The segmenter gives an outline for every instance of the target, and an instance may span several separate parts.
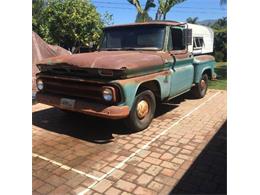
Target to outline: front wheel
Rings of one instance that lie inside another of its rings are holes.
[[[131,130],[135,131],[139,131],[144,129],[148,127],[153,119],[156,107],[156,101],[154,93],[150,90],[146,90],[144,91],[143,91],[136,96],[135,99],[133,106],[128,117],[125,121],[126,125],[131,128]]]
[[[207,74],[203,74],[198,84],[195,85],[192,90],[193,96],[196,98],[203,98],[206,94],[208,87],[208,78]]]

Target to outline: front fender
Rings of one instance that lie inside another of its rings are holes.
[[[159,86],[160,90],[160,99],[162,100],[168,97],[169,96],[170,88],[170,74],[171,74],[169,70],[165,71],[164,71],[147,75],[132,78],[120,80],[113,81],[113,83],[117,85],[121,88],[121,92],[123,96],[122,100],[123,101],[118,104],[121,105],[126,105],[130,108],[132,108],[133,102],[134,104],[135,97],[140,86],[144,83],[148,81],[156,81]]]

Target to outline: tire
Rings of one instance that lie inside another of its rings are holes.
[[[203,74],[198,84],[195,85],[192,90],[192,93],[195,98],[203,98],[206,94],[208,87],[208,78],[207,74]]]
[[[144,91],[143,91],[136,96],[135,99],[133,106],[128,117],[125,121],[126,126],[132,131],[136,132],[144,129],[148,127],[153,119],[156,107],[156,99],[154,93],[150,90],[146,90]],[[148,107],[148,109],[144,109]],[[139,113],[138,111],[139,109]]]

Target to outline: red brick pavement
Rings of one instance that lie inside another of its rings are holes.
[[[158,110],[157,116],[146,130],[136,133],[127,132],[121,121],[114,121],[96,118],[77,114],[69,116],[54,108],[40,104],[33,105],[33,194],[77,194],[83,192],[87,194],[168,194],[178,183],[211,139],[226,120],[226,91],[210,90],[205,98],[197,100],[191,99],[186,96],[178,97],[171,103],[167,105],[161,105]]]

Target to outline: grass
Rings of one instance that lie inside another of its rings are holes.
[[[227,63],[225,62],[219,62],[216,64],[215,71],[217,75],[217,80],[211,81],[209,81],[209,88],[214,89],[226,90],[227,88]]]

